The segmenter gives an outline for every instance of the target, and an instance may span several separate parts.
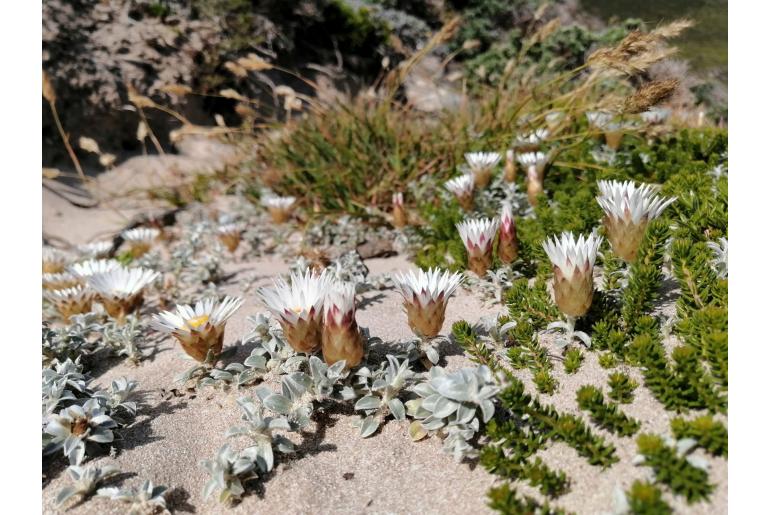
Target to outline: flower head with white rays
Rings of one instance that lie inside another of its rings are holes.
[[[277,196],[267,196],[262,199],[262,205],[266,207],[275,223],[285,223],[290,217],[292,209],[296,201],[296,198],[292,196],[283,197]]]
[[[105,273],[123,267],[117,260],[109,259],[95,260],[93,259],[74,264],[70,268],[71,273],[80,278],[85,279],[94,275]]]
[[[650,124],[659,124],[665,122],[671,114],[671,110],[666,108],[654,107],[639,114],[644,122]]]
[[[124,320],[126,315],[137,309],[143,302],[143,290],[160,276],[158,272],[142,268],[124,268],[120,267],[100,274],[96,274],[87,278],[88,285],[97,292],[100,301],[110,316],[119,320]]]
[[[405,211],[403,193],[401,192],[397,192],[392,194],[393,216],[393,225],[398,228],[406,226],[408,222],[407,212]]]
[[[586,117],[590,126],[599,129],[605,129],[609,124],[613,118],[612,114],[604,111],[590,111],[586,113]]]
[[[495,217],[491,220],[486,218],[466,220],[456,225],[459,233],[468,253],[468,267],[480,277],[484,276],[492,263],[492,249],[494,241],[499,225],[499,219]]]
[[[549,130],[545,128],[539,128],[533,132],[517,137],[513,144],[520,149],[536,149],[549,135]]]
[[[44,247],[42,251],[42,273],[59,273],[64,271],[68,260],[68,258],[66,254],[56,249],[49,247]]]
[[[592,302],[594,288],[593,279],[593,269],[597,253],[603,239],[593,233],[586,238],[582,234],[576,239],[572,233],[565,232],[558,238],[554,236],[543,243],[543,247],[553,265],[554,277],[553,285],[556,304],[567,316],[576,317],[584,315],[588,310]]]
[[[78,246],[78,251],[83,255],[89,258],[101,258],[107,256],[111,250],[113,245],[112,241],[103,241],[92,242]]]
[[[447,271],[442,271],[438,269],[428,269],[428,271],[419,270],[415,272],[410,270],[407,274],[398,273],[393,276],[394,285],[404,299],[404,307],[407,314],[409,326],[416,335],[422,338],[432,338],[439,334],[444,321],[446,306],[450,298],[463,279],[463,275],[459,273],[451,274]]]
[[[57,290],[71,288],[81,283],[79,278],[67,272],[61,272],[59,273],[46,273],[42,275],[42,280],[43,288],[49,290]]]
[[[329,280],[325,272],[319,275],[313,273],[310,269],[306,269],[304,273],[292,273],[288,283],[281,278],[274,282],[273,287],[261,288],[258,293],[262,300],[277,319],[282,327],[287,341],[296,352],[310,353],[316,351],[321,344],[321,326],[325,293],[329,285]]]
[[[615,253],[626,262],[632,262],[635,258],[640,244],[650,221],[660,216],[664,209],[676,200],[676,197],[672,198],[659,197],[654,187],[647,184],[637,186],[631,181],[598,181],[600,193],[596,200],[605,212],[604,223],[608,238]]]
[[[466,211],[470,211],[473,207],[474,177],[469,174],[464,174],[464,175],[451,179],[445,183],[446,189],[455,195],[460,205]]]
[[[355,285],[351,283],[334,283],[324,301],[324,319],[322,337],[322,349],[325,362],[330,365],[342,360],[346,361],[346,368],[356,367],[361,361],[364,353],[363,341],[355,317],[356,306],[355,301]]]
[[[156,228],[142,227],[132,229],[123,231],[121,235],[128,245],[131,253],[134,258],[137,258],[149,251],[155,241],[160,235],[160,230]]]
[[[505,202],[502,206],[500,218],[500,224],[498,250],[498,255],[502,263],[510,264],[518,257],[518,243],[515,222],[513,216],[512,207],[509,202]]]
[[[517,159],[521,165],[530,169],[534,167],[539,173],[543,170],[547,161],[547,156],[542,152],[529,152],[521,153],[517,155]]]
[[[220,225],[217,229],[217,237],[230,252],[235,252],[242,238],[243,227],[240,224],[234,223]]]
[[[64,319],[67,320],[70,316],[90,312],[94,295],[93,291],[80,285],[74,287],[48,291],[46,296],[54,305]]]
[[[465,154],[465,158],[472,173],[476,187],[481,188],[485,188],[491,179],[492,169],[501,161],[501,155],[496,152],[474,152]]]
[[[728,278],[728,240],[722,236],[718,242],[708,241],[707,246],[715,253],[715,259],[713,262],[719,278]]]
[[[243,299],[229,296],[220,302],[213,299],[207,299],[199,301],[194,305],[177,305],[175,312],[165,311],[153,316],[152,326],[159,331],[172,334],[179,342],[185,352],[194,359],[200,362],[216,360],[222,351],[225,327],[226,321],[243,305]]]

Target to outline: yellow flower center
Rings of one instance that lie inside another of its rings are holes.
[[[191,329],[198,329],[209,320],[209,315],[201,315],[201,316],[190,319],[185,322]]]

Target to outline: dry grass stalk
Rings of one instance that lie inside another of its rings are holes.
[[[76,169],[81,180],[84,184],[86,181],[86,177],[78,159],[69,141],[69,139],[61,123],[56,106],[56,94],[52,82],[47,74],[44,70],[42,73],[42,83],[43,95],[49,104],[56,126],[71,160]]]
[[[635,93],[624,100],[619,110],[623,113],[640,113],[670,98],[680,85],[680,80],[672,78],[663,80],[650,82],[640,87]]]
[[[589,56],[587,63],[598,69],[613,69],[629,75],[635,75],[644,71],[653,64],[675,53],[677,48],[665,46],[666,40],[677,36],[684,30],[693,24],[688,20],[679,20],[647,33],[639,31],[631,31],[616,47],[599,49]]]

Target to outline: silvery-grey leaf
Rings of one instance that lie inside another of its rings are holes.
[[[372,416],[367,416],[363,421],[361,425],[360,436],[365,438],[372,435],[379,428],[379,424],[376,418]]]
[[[406,415],[404,405],[401,400],[396,398],[388,400],[388,404],[391,412],[396,420],[404,420]]]
[[[373,396],[365,396],[357,401],[354,407],[355,410],[360,410],[375,409],[379,407],[381,402],[379,397]]]
[[[692,450],[699,443],[695,439],[691,438],[684,438],[677,441],[676,446],[677,452],[680,456],[686,454]]]

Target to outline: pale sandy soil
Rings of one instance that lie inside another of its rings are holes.
[[[136,368],[115,360],[94,371],[98,385],[108,385],[110,380],[123,375],[138,381],[143,401],[136,421],[123,431],[114,458],[106,456],[87,461],[96,464],[114,463],[125,473],[120,484],[137,486],[144,478],[169,487],[168,507],[183,513],[287,513],[308,514],[333,513],[486,513],[486,492],[496,479],[474,463],[455,463],[434,437],[414,444],[407,434],[407,423],[388,422],[376,435],[361,440],[352,424],[356,417],[349,408],[334,407],[319,415],[302,437],[292,435],[299,448],[295,458],[281,458],[274,472],[256,485],[237,507],[226,510],[214,500],[203,501],[201,491],[208,477],[198,462],[212,457],[227,440],[223,433],[241,419],[235,399],[253,388],[229,391],[205,389],[194,394],[163,395],[174,386],[172,378],[191,364],[169,338],[159,343],[151,357]],[[563,444],[551,444],[540,455],[552,468],[564,470],[572,480],[570,491],[555,503],[576,513],[595,514],[611,512],[614,487],[628,488],[635,478],[651,478],[650,468],[630,465],[636,449],[634,438],[619,438],[590,424],[594,430],[616,445],[620,462],[605,471],[590,465],[571,448]],[[252,289],[289,268],[276,258],[228,265],[227,269],[237,273],[223,289],[226,293],[244,295],[247,301],[227,325],[225,345],[234,345],[249,331],[247,316],[263,311]],[[99,231],[118,231],[121,222],[104,214],[59,204],[44,197],[44,231],[60,235],[75,244],[86,241]],[[358,323],[385,341],[411,337],[397,294],[387,290],[363,294],[366,304],[358,313]],[[576,408],[575,391],[584,383],[605,386],[609,372],[599,367],[596,353],[585,352],[586,360],[576,375],[566,375],[558,361],[554,373],[560,384],[556,394],[542,399],[555,405],[560,411],[583,414]],[[711,458],[710,480],[718,485],[708,504],[689,505],[667,494],[666,499],[678,513],[714,514],[727,512],[727,460]],[[642,385],[636,390],[634,402],[621,409],[642,422],[642,430],[667,434],[672,413],[665,411]],[[463,290],[450,302],[443,333],[447,333],[455,320],[465,319],[474,324],[480,317],[505,311],[504,306],[487,303]],[[42,488],[44,513],[64,513],[54,508],[53,498],[69,480],[60,465],[47,469],[53,476]],[[65,511],[74,514],[120,514],[124,507],[113,502],[95,498]],[[372,275],[411,267],[401,257],[367,260]],[[449,368],[472,365],[457,349],[445,348]],[[250,291],[242,292],[243,277],[256,272],[260,278]],[[243,346],[232,359],[242,361],[252,350]],[[521,371],[519,375],[533,392],[530,372]],[[628,373],[642,384],[639,371],[629,367]],[[519,491],[540,496],[523,482]],[[152,305],[145,307],[147,316],[156,309]]]

